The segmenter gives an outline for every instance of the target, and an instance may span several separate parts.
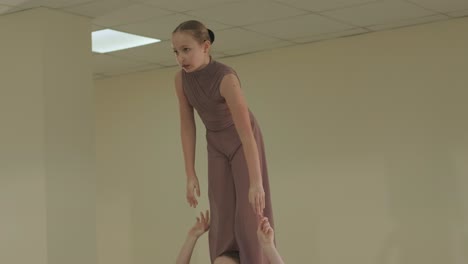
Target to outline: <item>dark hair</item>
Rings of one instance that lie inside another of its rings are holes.
[[[200,44],[208,40],[212,43],[214,42],[215,38],[213,31],[209,29],[202,23],[196,20],[191,20],[180,23],[175,29],[174,28],[173,34],[177,32],[189,32]]]

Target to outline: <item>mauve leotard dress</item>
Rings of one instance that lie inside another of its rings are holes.
[[[208,193],[210,206],[211,224],[209,235],[209,242],[210,256],[212,263],[216,257],[223,255],[238,256],[242,264],[264,264],[268,263],[264,257],[258,242],[256,233],[257,227],[257,217],[248,201],[249,183],[249,174],[243,148],[228,107],[225,100],[220,93],[220,84],[224,76],[228,74],[238,74],[230,67],[212,59],[209,64],[202,69],[188,73],[182,70],[182,79],[183,91],[189,102],[198,113],[206,128],[206,132],[208,159]],[[249,110],[252,128],[258,147],[263,184],[265,195],[265,205],[264,216],[268,217],[272,226],[274,226],[270,194],[270,188],[263,139],[258,123],[253,114]]]

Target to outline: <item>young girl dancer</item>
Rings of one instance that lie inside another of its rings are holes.
[[[241,263],[254,264],[268,263],[255,236],[258,222],[266,216],[273,227],[273,219],[268,174],[262,135],[256,119],[248,107],[242,92],[240,82],[236,73],[232,68],[214,60],[210,55],[210,48],[214,40],[214,33],[198,21],[191,20],[181,23],[172,33],[172,46],[181,69],[175,75],[175,86],[179,104],[181,127],[181,136],[187,180],[187,202],[194,208],[198,204],[196,196],[200,196],[199,182],[194,168],[195,152],[195,138],[196,130],[193,109],[197,111],[206,128],[208,159],[208,193],[211,215],[211,228],[209,234],[209,249],[212,263],[218,256],[237,254]]]

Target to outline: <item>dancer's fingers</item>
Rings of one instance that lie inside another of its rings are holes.
[[[266,233],[267,233],[269,227],[268,222],[265,222],[263,226],[263,232]]]
[[[267,230],[266,234],[268,235],[273,234],[274,231],[273,230],[270,226]]]
[[[205,223],[206,221],[204,216],[202,212],[200,212],[200,215],[202,223]]]

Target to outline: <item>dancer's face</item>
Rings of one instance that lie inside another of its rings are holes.
[[[203,43],[199,43],[189,32],[175,32],[172,36],[172,44],[173,50],[176,56],[177,61],[184,71],[188,72],[192,72],[197,70],[205,66],[209,60],[209,51],[210,45],[209,41],[204,41]]]

